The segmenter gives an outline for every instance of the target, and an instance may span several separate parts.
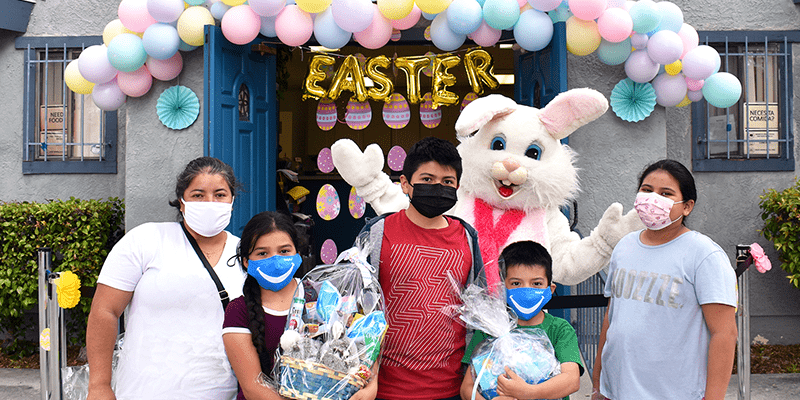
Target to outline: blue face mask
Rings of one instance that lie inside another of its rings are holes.
[[[544,305],[548,303],[552,296],[551,287],[541,288],[520,287],[506,290],[507,303],[517,315],[519,319],[527,321],[531,319],[541,311]]]
[[[247,272],[256,279],[260,286],[268,290],[277,292],[287,286],[302,263],[302,257],[298,254],[290,256],[276,255],[265,259],[257,260],[249,260]]]

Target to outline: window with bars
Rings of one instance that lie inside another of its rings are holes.
[[[794,142],[792,126],[792,57],[791,44],[800,41],[800,32],[700,32],[700,42],[716,49],[721,57],[720,70],[737,76],[742,85],[742,95],[735,105],[722,109],[713,106],[704,101],[693,103],[692,108],[693,152],[693,166],[695,171],[794,171]]]
[[[104,173],[117,173],[117,111],[107,112],[101,110],[93,103],[91,94],[87,95],[76,94],[67,87],[64,78],[64,71],[68,63],[77,59],[83,49],[96,44],[102,44],[102,37],[21,37],[16,40],[16,48],[24,52],[23,142],[23,174]]]

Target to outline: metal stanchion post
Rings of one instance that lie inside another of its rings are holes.
[[[737,260],[738,286],[738,294],[739,306],[736,313],[737,317],[738,340],[737,353],[738,400],[750,400],[750,331],[749,308],[748,265],[753,262],[749,252],[750,245],[737,245]]]
[[[41,333],[48,328],[47,323],[48,294],[47,285],[47,275],[49,274],[51,257],[51,249],[44,247],[37,249],[38,255],[38,302],[39,332]],[[45,350],[40,344],[39,348],[41,399],[48,400],[49,385],[48,378],[48,350]]]
[[[61,379],[61,369],[65,366],[66,356],[65,357],[64,325],[63,310],[59,307],[57,289],[56,285],[50,284],[50,301],[48,309],[48,320],[50,328],[51,346],[48,356],[49,377],[50,389],[50,400],[60,400],[62,384]],[[57,273],[51,273],[48,279],[50,283],[59,276]]]

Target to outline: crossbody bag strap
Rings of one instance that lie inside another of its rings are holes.
[[[180,221],[180,224],[188,240],[211,277],[215,284],[224,310],[226,309],[229,302],[229,296],[218,276],[201,250],[196,240],[188,231],[184,223]]]

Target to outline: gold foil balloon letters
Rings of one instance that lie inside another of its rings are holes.
[[[426,56],[414,56],[412,57],[398,57],[395,61],[395,66],[403,70],[406,75],[407,91],[407,99],[410,104],[418,104],[420,101],[420,93],[419,73],[430,63],[430,59]]]
[[[432,107],[435,109],[442,105],[449,106],[457,103],[459,99],[458,95],[447,90],[447,86],[453,86],[456,82],[456,77],[452,74],[448,72],[449,68],[454,67],[460,63],[460,57],[453,55],[443,57],[434,57],[432,64],[433,81],[432,86]]]
[[[336,100],[339,96],[341,92],[346,90],[353,93],[358,102],[363,102],[367,100],[366,87],[364,81],[363,73],[355,56],[350,55],[345,58],[343,63],[339,68],[333,78],[327,94],[329,98]]]
[[[380,85],[381,89],[374,88],[374,87],[367,90],[367,96],[374,101],[380,101],[389,102],[389,98],[394,89],[394,85],[391,79],[386,75],[377,70],[378,67],[386,69],[391,66],[391,61],[386,56],[382,55],[369,59],[366,63],[366,69],[365,73],[375,84]]]
[[[480,49],[476,49],[466,53],[464,57],[465,68],[467,73],[468,80],[474,92],[480,96],[484,93],[483,83],[493,90],[499,88],[499,83],[496,78],[492,75],[493,60],[490,54],[484,50]]]
[[[326,77],[324,69],[325,66],[331,66],[335,64],[335,60],[333,57],[325,55],[315,55],[309,64],[308,73],[304,82],[304,93],[301,100],[305,100],[311,98],[318,100],[326,96],[326,91],[316,83],[323,81]]]

